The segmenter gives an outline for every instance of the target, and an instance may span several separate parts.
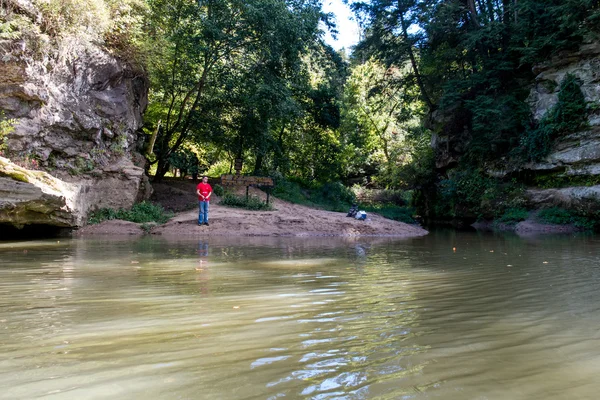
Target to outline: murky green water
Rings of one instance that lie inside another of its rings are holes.
[[[177,241],[154,237],[140,240],[66,240],[0,244],[0,399],[271,399],[282,398],[355,399],[597,399],[600,386],[600,237],[523,238],[462,233],[442,233],[416,239],[332,239],[216,238],[208,240]]]

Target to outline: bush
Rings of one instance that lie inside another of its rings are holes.
[[[309,186],[307,183],[301,183],[281,178],[276,180],[276,184],[272,192],[275,197],[294,203],[338,212],[347,211],[351,204],[356,203],[356,197],[351,189],[347,188],[341,182],[332,182],[324,184],[314,184]]]
[[[539,161],[549,154],[552,148],[554,141],[557,137],[576,132],[586,127],[588,123],[587,116],[587,105],[583,94],[580,87],[582,82],[575,76],[571,74],[567,74],[561,82],[559,91],[557,104],[549,110],[540,121],[537,127],[527,130],[525,134],[521,139],[521,144],[520,148],[524,153],[524,157],[529,161]]]
[[[283,200],[298,204],[306,204],[308,199],[306,195],[301,188],[300,184],[283,179],[277,180],[272,192],[273,195]]]
[[[363,209],[368,212],[374,212],[381,215],[386,218],[394,220],[411,224],[417,223],[413,217],[415,212],[414,208],[408,207],[403,207],[392,204],[384,204],[382,205],[372,205],[364,207]]]
[[[14,131],[14,126],[17,120],[5,118],[3,111],[0,111],[0,155],[3,155],[6,150],[8,150],[5,142],[8,135]]]
[[[111,208],[102,208],[91,213],[88,219],[88,224],[97,224],[102,222],[108,220],[120,219],[118,215],[118,211]]]
[[[225,191],[222,185],[216,184],[213,188],[213,190],[214,194],[220,197],[221,197],[224,195]]]
[[[472,214],[481,217],[489,216],[491,209],[488,205],[490,200],[496,197],[496,190],[497,184],[495,180],[487,176],[481,170],[457,170],[451,172],[451,174],[447,179],[441,180],[438,187],[439,194],[435,206],[435,215],[442,217],[460,217],[466,214]]]
[[[513,180],[508,182],[488,176],[484,171],[475,169],[468,170],[469,169],[456,169],[450,172],[448,178],[440,181],[437,187],[437,192],[433,203],[435,216],[439,218],[459,218],[463,217],[491,219],[500,217],[510,208],[524,208],[526,201],[524,194],[524,186]]]
[[[322,186],[317,194],[326,202],[336,205],[342,202],[345,206],[356,202],[356,197],[352,191],[352,190],[346,187],[340,182],[330,182],[332,183],[327,183]]]
[[[263,201],[259,198],[255,196],[248,196],[248,198],[234,194],[230,193],[225,193],[221,200],[218,204],[238,208],[242,208],[255,211],[266,211],[273,210],[272,206]]]
[[[365,204],[393,204],[399,206],[403,206],[407,205],[411,197],[411,192],[403,190],[375,189],[368,189],[359,185],[353,185],[352,190],[358,202]]]
[[[542,222],[550,224],[565,225],[572,224],[577,227],[588,229],[593,228],[595,224],[594,221],[568,210],[557,207],[554,207],[541,210],[537,216],[538,219]]]
[[[522,208],[508,208],[501,217],[496,220],[499,222],[509,224],[514,224],[518,222],[526,220],[528,217],[529,213],[526,209]]]
[[[103,208],[96,211],[91,214],[88,220],[89,224],[96,224],[108,220],[119,219],[139,223],[147,223],[151,222],[164,223],[168,221],[174,214],[165,211],[161,206],[148,202],[142,202],[136,204],[129,210],[120,209],[116,210],[109,208]]]

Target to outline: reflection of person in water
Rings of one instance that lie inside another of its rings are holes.
[[[200,241],[198,245],[199,264],[196,268],[197,273],[196,276],[196,280],[199,284],[201,294],[206,295],[210,293],[209,286],[209,274],[208,261],[209,249],[208,242]]]
[[[366,264],[368,255],[367,252],[369,249],[369,244],[357,243],[354,246],[355,258],[355,262],[358,267],[362,267]]]
[[[208,242],[200,241],[198,245],[199,255],[201,257],[207,257],[208,255]]]

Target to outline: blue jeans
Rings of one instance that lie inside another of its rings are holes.
[[[209,202],[207,201],[199,201],[199,210],[198,223],[200,224],[204,223],[208,223]]]

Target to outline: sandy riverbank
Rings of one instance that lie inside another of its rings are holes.
[[[347,217],[345,213],[320,210],[290,203],[271,197],[270,200],[274,207],[273,211],[251,211],[219,205],[219,198],[215,196],[210,206],[209,218],[210,226],[197,226],[198,208],[188,209],[195,205],[194,183],[190,181],[154,187],[156,191],[152,200],[161,204],[166,208],[176,211],[176,215],[165,224],[153,227],[149,233],[153,235],[176,236],[357,236],[379,236],[414,237],[426,235],[427,231],[418,226],[390,220],[369,212],[367,220],[361,221]],[[79,236],[114,235],[141,235],[146,234],[139,224],[124,221],[114,220],[80,228],[74,235]],[[264,199],[267,195],[256,189],[251,189],[251,193]],[[179,211],[187,207],[188,211]]]

